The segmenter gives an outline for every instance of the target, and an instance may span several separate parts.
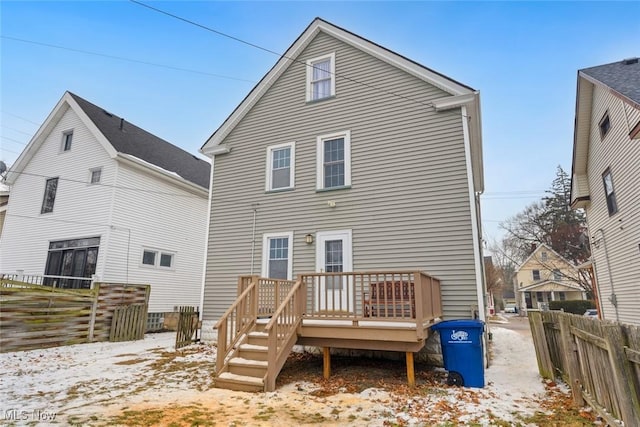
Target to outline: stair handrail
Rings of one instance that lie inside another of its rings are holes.
[[[250,284],[237,298],[234,302],[218,321],[213,328],[218,330],[217,339],[216,374],[219,375],[224,369],[226,359],[237,344],[241,337],[248,332],[250,328],[257,318],[257,313],[255,305],[255,292],[257,288],[257,281],[252,280]],[[231,340],[227,340],[229,321],[233,313],[238,311],[238,307],[242,304],[246,304],[246,302],[253,303],[252,316],[252,321],[245,322],[243,318],[242,324],[238,325],[238,316],[236,313],[236,324],[234,328],[235,334]]]
[[[298,279],[277,309],[272,317],[265,327],[265,331],[268,335],[268,367],[265,380],[265,390],[271,390],[275,389],[275,380],[277,375],[284,364],[288,355],[288,351],[295,343],[297,339],[297,330],[302,321],[304,309],[304,290],[303,281]],[[288,327],[283,331],[278,331],[281,326]],[[288,315],[291,321],[287,323],[285,317]],[[286,312],[292,307],[292,313]]]

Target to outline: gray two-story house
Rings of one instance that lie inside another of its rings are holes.
[[[261,313],[278,324],[267,325],[267,332],[285,322],[289,332],[279,328],[278,337],[287,336],[285,344],[278,344],[278,356],[268,356],[268,363],[283,363],[281,351],[296,342],[324,347],[361,348],[406,351],[408,356],[422,347],[435,318],[485,318],[479,196],[483,189],[481,126],[479,95],[478,91],[324,20],[316,18],[203,146],[201,151],[212,158],[213,167],[205,280],[203,292],[203,337],[218,323],[219,358],[243,339],[240,333],[231,338],[232,330],[250,332]],[[264,290],[252,289],[252,283],[265,285],[276,305],[266,311]],[[273,388],[274,377],[266,373],[256,388]],[[289,306],[298,291],[302,297]],[[324,329],[313,321],[325,320]]]

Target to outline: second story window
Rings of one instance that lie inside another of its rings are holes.
[[[342,132],[318,137],[317,154],[317,169],[318,173],[317,180],[317,189],[331,189],[347,187],[351,185],[351,158],[350,131]]]
[[[101,168],[97,168],[95,169],[91,169],[90,172],[90,182],[91,184],[95,184],[100,183],[101,179]]]
[[[554,269],[553,272],[553,277],[555,281],[559,281],[562,280],[562,274],[560,270],[558,269]]]
[[[331,97],[335,95],[335,54],[333,53],[306,61],[307,75],[307,90],[306,101],[315,101]]]
[[[541,261],[543,261],[544,262],[548,260],[548,257],[547,252],[543,252],[545,251],[541,252]]]
[[[267,147],[267,166],[266,191],[290,189],[294,188],[295,164],[295,143],[281,144]]]
[[[603,179],[604,189],[605,193],[608,212],[610,216],[614,214],[618,211],[616,199],[612,179],[611,170],[608,168],[602,175]]]
[[[70,151],[71,149],[73,137],[73,131],[69,131],[64,133],[63,132],[62,147],[62,151],[65,152]]]
[[[54,205],[56,194],[58,182],[58,178],[51,178],[46,181],[45,188],[41,210],[41,214],[53,212]]]
[[[599,127],[601,139],[604,139],[605,137],[608,133],[611,127],[611,125],[609,115],[607,111],[599,123]]]
[[[532,270],[532,276],[534,281],[539,281],[540,279],[540,271],[538,270]]]

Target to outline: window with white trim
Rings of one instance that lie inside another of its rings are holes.
[[[318,58],[311,59],[306,62],[307,76],[307,90],[306,101],[315,101],[335,96],[335,52]]]
[[[102,168],[97,168],[93,169],[90,169],[89,174],[89,180],[90,184],[95,184],[100,183],[101,179],[101,172]]]
[[[290,280],[292,277],[292,256],[293,232],[284,232],[282,233],[268,233],[263,235],[263,255],[262,276],[267,278]]]
[[[171,269],[174,267],[174,263],[175,253],[167,251],[160,250],[147,248],[143,248],[141,264],[147,267],[152,267],[164,269]]]
[[[602,175],[607,206],[608,212],[610,216],[616,213],[618,210],[614,188],[613,183],[611,171],[608,167],[607,169]]]
[[[351,185],[351,154],[350,131],[336,133],[317,137],[317,190],[341,188],[347,187]]]
[[[559,281],[563,279],[563,277],[561,271],[558,269],[554,269],[553,272],[553,279],[557,281]]]
[[[536,270],[532,270],[532,276],[533,280],[538,281],[541,279],[540,272],[539,270],[535,269]]]
[[[61,149],[62,152],[70,151],[71,149],[73,137],[73,131],[71,130],[72,131],[67,131],[63,133]]]
[[[290,189],[294,188],[295,166],[295,142],[280,144],[267,147],[267,156],[266,191]]]

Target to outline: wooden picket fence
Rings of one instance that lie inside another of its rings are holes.
[[[109,341],[113,342],[122,341],[127,341],[143,339],[145,331],[147,314],[147,304],[133,304],[126,306],[120,306],[115,308],[112,320]]]
[[[199,340],[197,334],[199,326],[199,308],[190,306],[179,306],[179,317],[177,329],[175,349],[179,349]]]
[[[640,328],[608,321],[602,321],[557,311],[529,312],[529,320],[540,373],[544,378],[553,379],[558,375],[571,387],[574,405],[582,406],[586,403],[593,407],[604,420],[610,425],[640,426]]]
[[[142,325],[146,324],[146,308],[150,289],[150,285],[130,285],[103,283],[96,283],[92,289],[82,290],[62,289],[5,279],[0,279],[0,352],[16,351],[58,346],[97,341],[106,341],[110,338],[113,317],[117,307],[140,303],[145,304],[144,313],[139,312],[138,319],[142,318]]]

